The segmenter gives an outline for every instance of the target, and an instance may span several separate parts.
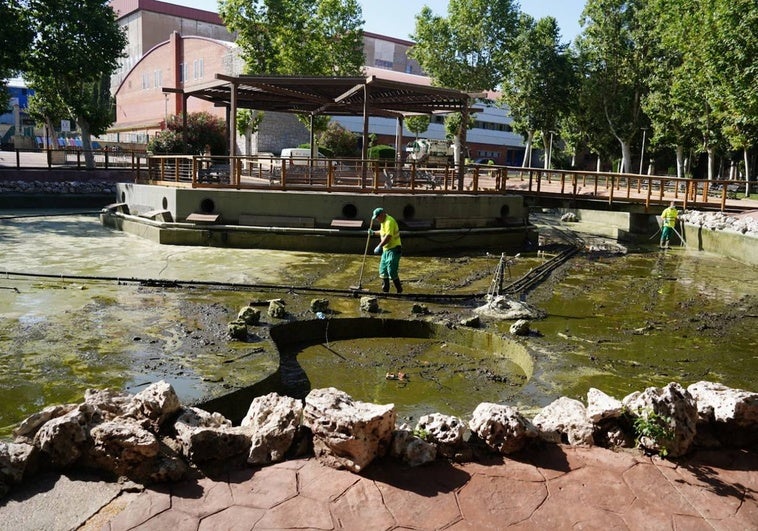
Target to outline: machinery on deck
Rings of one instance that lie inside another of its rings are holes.
[[[454,152],[452,144],[449,140],[423,139],[417,139],[407,144],[406,149],[408,161],[429,166],[441,166],[452,165],[454,162]]]

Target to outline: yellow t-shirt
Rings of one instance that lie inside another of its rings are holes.
[[[391,216],[387,214],[384,221],[380,226],[380,236],[382,240],[386,234],[390,234],[391,236],[387,243],[383,248],[385,249],[391,249],[401,245],[401,241],[399,227],[395,219]]]
[[[662,212],[661,216],[663,223],[665,227],[673,228],[676,226],[676,222],[678,218],[678,210],[674,207],[668,207]]]

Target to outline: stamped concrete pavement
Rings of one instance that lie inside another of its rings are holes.
[[[263,468],[252,468],[228,473],[222,478],[193,480],[145,489],[119,512],[96,515],[80,529],[129,530],[182,530],[335,529],[359,530],[428,529],[466,530],[543,529],[758,530],[758,451],[701,451],[675,461],[604,449],[549,445],[504,458],[494,457],[485,462],[459,464],[440,461],[414,469],[390,459],[374,462],[361,475],[326,468],[313,458],[290,461]]]

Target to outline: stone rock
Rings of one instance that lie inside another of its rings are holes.
[[[566,212],[561,216],[560,220],[563,222],[575,222],[577,221],[577,217],[575,213],[571,212]]]
[[[538,436],[537,430],[532,423],[520,414],[516,408],[510,406],[491,403],[480,403],[473,412],[469,427],[488,447],[501,454],[509,454],[523,449],[529,440]]]
[[[206,463],[215,461],[219,462],[249,453],[251,444],[249,433],[242,427],[232,427],[231,422],[219,413],[211,413],[194,407],[190,407],[185,409],[175,422],[176,438],[180,444],[182,454],[194,463]]]
[[[661,421],[665,424],[664,428],[670,432],[670,436],[661,438],[657,440],[647,436],[639,437],[638,443],[642,448],[654,452],[661,452],[664,448],[666,453],[672,457],[678,457],[686,454],[695,436],[698,413],[695,400],[689,392],[677,383],[671,383],[663,388],[649,387],[645,391],[632,393],[622,400],[623,404],[632,415],[653,422]]]
[[[467,429],[467,424],[458,417],[445,415],[437,413],[420,416],[414,431],[417,433],[422,432],[426,434],[425,439],[428,441],[437,445],[437,449],[439,454],[445,457],[454,457],[457,452],[461,449],[464,443],[464,439]]]
[[[411,308],[411,313],[417,315],[426,315],[430,313],[430,312],[427,306],[423,304],[419,303],[413,303],[412,307]]]
[[[512,299],[502,295],[498,295],[491,299],[485,304],[472,310],[477,314],[489,317],[505,320],[510,320],[527,319],[531,320],[543,318],[545,313],[534,308],[523,302]]]
[[[587,394],[587,405],[586,412],[587,416],[593,423],[597,423],[604,419],[621,417],[623,410],[623,405],[621,401],[595,388],[590,388]]]
[[[735,389],[713,382],[701,381],[689,386],[687,390],[696,401],[698,413],[697,432],[697,441],[699,445],[737,447],[748,447],[758,444],[758,393]],[[718,444],[706,444],[705,439],[706,435],[715,440]]]
[[[313,313],[323,312],[323,313],[328,311],[329,307],[329,303],[328,299],[322,298],[316,298],[311,300],[310,304],[310,308]]]
[[[169,383],[162,380],[155,383],[133,396],[130,402],[125,408],[123,416],[133,418],[142,423],[145,428],[149,428],[155,433],[159,432],[160,428],[167,419],[181,410],[181,405],[174,389]]]
[[[268,315],[273,318],[286,318],[287,314],[285,306],[285,302],[281,299],[274,299],[269,302]]]
[[[510,327],[509,331],[511,335],[520,336],[528,336],[530,332],[530,321],[524,319],[520,319],[513,323]]]
[[[471,316],[473,317],[468,317],[461,320],[460,323],[463,326],[471,328],[479,328],[481,324],[480,316]]]
[[[594,446],[593,432],[594,428],[586,413],[586,408],[580,401],[566,397],[561,397],[542,409],[535,417],[532,422],[539,431],[540,437],[544,440],[555,443],[566,442],[571,445]]]
[[[280,396],[276,392],[255,398],[252,402],[248,411],[241,424],[251,436],[251,446],[247,463],[265,465],[284,460],[294,440],[302,421],[303,407],[301,401],[290,397]]]
[[[13,431],[16,442],[24,442],[31,443],[40,427],[49,421],[53,419],[69,413],[78,406],[75,404],[68,404],[64,405],[57,405],[49,406],[23,420]]]
[[[241,309],[238,313],[237,319],[243,321],[247,325],[256,325],[260,322],[261,312],[260,310],[251,306],[246,306]]]
[[[27,471],[33,471],[36,465],[35,460],[38,451],[36,447],[30,444],[24,443],[8,443],[0,441],[0,485],[11,485],[21,483]],[[0,498],[6,493],[0,492]]]
[[[159,453],[159,441],[154,434],[140,426],[135,420],[122,420],[107,421],[93,427],[89,433],[92,443],[88,458],[90,462],[86,464],[119,476],[124,476],[137,480],[144,479],[144,472],[136,472],[150,466]]]
[[[313,389],[306,397],[303,413],[303,424],[312,431],[313,437],[314,452],[319,461],[333,468],[344,468],[356,473],[362,471],[374,458],[384,456],[389,449],[396,420],[394,404],[380,405],[355,401],[344,392],[334,388]]]
[[[90,389],[86,389],[84,397],[84,402],[93,406],[100,416],[100,421],[109,420],[122,416],[132,401],[132,396],[117,390],[109,389],[100,390]]]
[[[405,429],[401,429],[393,432],[390,454],[391,456],[402,460],[413,468],[436,460],[437,452],[436,446],[414,435],[412,431]]]
[[[229,323],[227,329],[228,338],[243,341],[247,339],[248,335],[247,325],[243,319],[238,319]]]
[[[362,312],[375,313],[379,313],[379,306],[377,297],[371,296],[363,296],[360,300],[360,309]]]
[[[40,427],[34,438],[34,445],[49,458],[51,463],[57,467],[67,467],[76,462],[82,454],[82,449],[88,438],[87,427],[95,410],[90,404],[80,404],[73,410],[59,417],[53,418]]]

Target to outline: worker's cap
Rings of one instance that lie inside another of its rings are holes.
[[[378,216],[384,213],[384,209],[380,207],[377,207],[379,208],[374,209],[372,217],[374,219],[378,218]]]

